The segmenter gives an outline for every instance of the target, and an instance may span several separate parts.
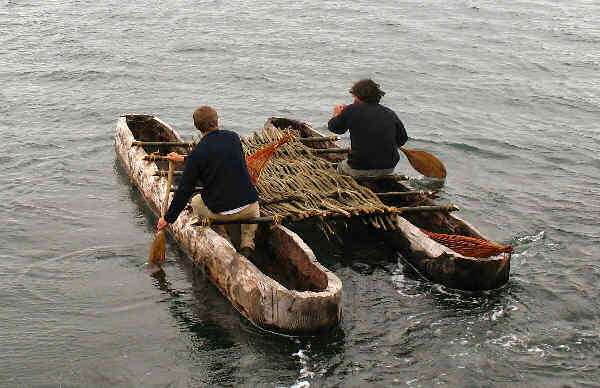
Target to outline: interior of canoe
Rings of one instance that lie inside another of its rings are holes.
[[[312,291],[316,292],[326,290],[328,283],[327,275],[312,261],[309,253],[283,228],[273,228],[264,225],[258,228],[256,236],[256,252],[253,257],[249,258],[261,272],[275,280],[288,289],[299,291]],[[148,115],[126,115],[127,124],[136,140],[150,142],[175,142],[182,141],[167,127],[159,121]],[[184,146],[162,145],[143,145],[144,150],[149,154],[157,152],[162,156],[172,152],[186,155],[190,149]],[[240,233],[240,225],[232,225],[229,229],[233,244],[239,251]],[[168,161],[154,161],[160,170],[168,170]],[[181,177],[176,174],[173,178],[173,185],[177,186]],[[175,167],[176,171],[183,170],[184,165],[178,163]]]

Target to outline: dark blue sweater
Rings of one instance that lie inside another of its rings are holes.
[[[351,151],[348,156],[348,163],[352,168],[360,170],[394,168],[399,160],[398,147],[404,145],[408,138],[403,123],[391,109],[377,103],[368,103],[364,102],[350,104],[337,116],[330,119],[328,123],[329,130],[338,134],[342,134],[349,130],[351,141]]]
[[[244,156],[241,142],[239,136],[234,132],[226,130],[216,130],[205,135],[185,159],[185,168],[176,193],[164,218],[168,223],[173,223],[187,204],[197,185],[202,185],[201,195],[204,203],[214,214],[238,208],[251,203],[258,201],[258,194],[251,180]]]

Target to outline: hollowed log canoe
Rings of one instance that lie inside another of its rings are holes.
[[[240,254],[234,245],[208,227],[191,226],[196,220],[190,209],[185,209],[176,222],[170,225],[169,232],[192,261],[203,269],[209,279],[244,317],[260,328],[274,332],[295,335],[312,335],[326,332],[338,325],[342,317],[342,283],[338,277],[319,263],[313,252],[298,235],[282,225],[260,227],[257,233],[257,258],[252,261]],[[183,142],[178,133],[163,121],[151,115],[129,114],[118,118],[115,134],[115,151],[123,167],[151,209],[158,216],[167,186],[166,177],[154,176],[157,171],[165,168],[167,161],[145,161],[143,157],[158,150],[163,154],[173,151],[186,154],[188,148],[170,145],[150,146],[132,146],[133,141],[166,142]],[[183,165],[178,164],[175,168],[182,169]]]

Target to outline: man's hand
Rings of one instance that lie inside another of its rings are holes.
[[[184,157],[180,155],[175,152],[172,152],[165,156],[166,159],[175,162],[180,162],[178,163],[184,162]]]
[[[157,227],[157,231],[160,231],[169,225],[169,223],[162,217],[158,220]]]
[[[342,104],[334,107],[333,112],[334,117],[338,115],[345,109],[346,105],[344,104]]]

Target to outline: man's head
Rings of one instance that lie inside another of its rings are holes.
[[[218,128],[218,115],[216,111],[212,108],[208,106],[202,106],[195,110],[193,114],[194,123],[197,129],[203,133]]]
[[[358,98],[361,102],[372,103],[379,103],[380,99],[386,94],[379,87],[379,85],[370,79],[364,79],[355,83],[349,91],[352,95]]]

